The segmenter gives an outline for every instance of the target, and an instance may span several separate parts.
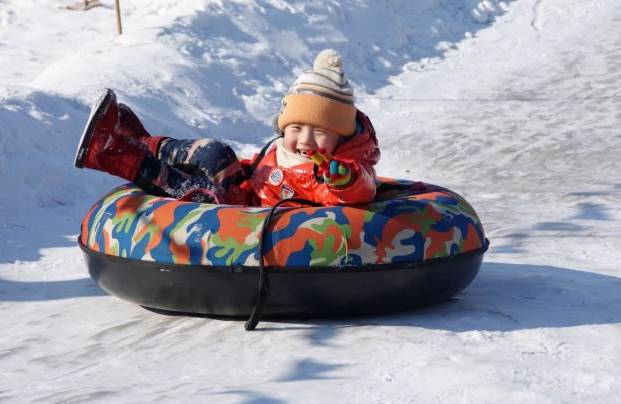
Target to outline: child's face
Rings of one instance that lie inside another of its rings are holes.
[[[311,150],[315,152],[321,148],[325,149],[328,154],[332,153],[338,144],[340,139],[339,135],[322,128],[305,124],[297,124],[293,123],[285,127],[284,132],[284,146],[289,152],[296,153],[304,157],[308,158],[308,151]]]

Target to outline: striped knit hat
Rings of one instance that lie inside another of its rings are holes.
[[[313,70],[302,73],[289,88],[287,95],[283,98],[280,113],[277,124],[279,129],[283,132],[287,125],[294,123],[315,125],[343,136],[352,136],[355,132],[356,108],[354,104],[353,90],[345,75],[340,55],[334,49],[325,49],[318,54],[314,62]]]

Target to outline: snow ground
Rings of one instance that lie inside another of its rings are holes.
[[[111,1],[84,14],[60,10],[63,1],[0,0],[0,240],[0,402],[327,402],[589,402],[614,403],[621,392],[621,267],[621,162],[621,3],[614,0],[539,0],[309,1],[256,0],[187,2],[137,0],[123,3],[125,36],[115,37]],[[104,293],[90,279],[76,241],[80,218],[93,201],[120,181],[96,172],[72,169],[73,153],[91,102],[101,86],[114,87],[120,99],[136,109],[151,131],[183,137],[218,136],[233,142],[241,154],[248,154],[270,136],[269,122],[288,83],[324,46],[341,50],[359,98],[359,107],[369,114],[377,128],[383,153],[379,174],[435,182],[460,192],[477,208],[492,244],[477,280],[456,299],[441,305],[399,315],[358,319],[263,322],[261,332],[245,333],[241,322],[157,315]]]

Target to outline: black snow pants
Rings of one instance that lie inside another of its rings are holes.
[[[231,185],[238,185],[247,177],[237,157],[231,147],[224,143],[214,139],[180,140],[168,138],[162,141],[156,156],[149,153],[142,164],[137,177],[134,182],[145,191],[154,195],[178,198],[186,198],[197,202],[218,203],[225,203],[225,196]]]

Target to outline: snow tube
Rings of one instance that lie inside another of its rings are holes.
[[[270,208],[202,204],[153,196],[130,184],[112,190],[92,207],[83,220],[79,242],[84,252],[91,276],[106,292],[152,309],[215,316],[249,316],[256,300],[260,258],[269,277],[269,293],[263,305],[263,317],[313,317],[363,315],[403,310],[444,300],[466,288],[477,274],[488,244],[476,213],[464,199],[448,189],[428,184],[382,178],[378,179],[377,198],[367,205],[319,207],[277,208],[261,243],[258,236]]]

